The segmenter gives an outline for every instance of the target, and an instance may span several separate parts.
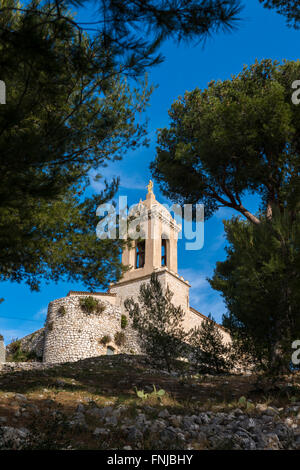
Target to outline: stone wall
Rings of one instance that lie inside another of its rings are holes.
[[[33,352],[37,355],[35,356],[39,359],[42,359],[43,355],[44,344],[45,336],[45,328],[42,328],[24,337],[19,340],[21,346],[21,350],[25,352]],[[11,353],[12,352],[12,348],[14,343],[12,343],[8,345],[6,349],[7,355]]]
[[[107,347],[112,348],[116,354],[123,353],[136,354],[140,352],[140,349],[136,332],[132,328],[130,319],[128,319],[128,324],[125,329],[121,329],[121,309],[114,305],[104,298],[101,298],[101,303],[106,309],[100,313],[87,313],[83,311],[80,305],[80,299],[88,295],[72,295],[70,296],[55,300],[49,304],[46,324],[44,354],[43,361],[52,363],[65,362],[70,362],[91,357],[107,354]],[[116,333],[121,331],[125,333],[125,344],[121,346],[116,345],[114,338]],[[105,345],[101,344],[101,340],[104,336],[108,336],[112,339]],[[89,295],[99,301],[99,297],[93,294]]]
[[[166,270],[163,275],[159,276],[159,279],[164,289],[168,286],[171,292],[173,293],[172,302],[175,306],[180,306],[185,313],[187,319],[187,314],[189,311],[189,292],[190,286],[188,282],[178,275],[172,273]]]
[[[202,322],[208,318],[193,308],[190,307],[189,312],[185,321],[185,326],[188,325],[190,329],[201,325]],[[231,342],[231,338],[229,332],[225,330],[225,328],[218,324],[216,324],[219,328],[219,330],[222,336],[224,343],[227,344]]]
[[[134,280],[123,281],[111,286],[109,293],[92,293],[71,291],[66,297],[52,301],[49,305],[46,323],[45,327],[19,340],[23,351],[34,352],[38,358],[42,358],[44,363],[51,363],[72,362],[87,358],[105,355],[109,353],[120,354],[141,354],[141,349],[137,332],[132,327],[132,322],[124,308],[125,298],[132,297],[137,300],[141,284],[150,281],[150,275]],[[183,327],[187,331],[196,326],[200,326],[206,317],[189,306],[189,283],[167,268],[162,268],[156,271],[163,288],[169,287],[174,294],[172,300],[175,305],[181,306],[185,313]],[[95,298],[105,309],[98,313],[86,313],[81,305],[80,300],[87,297]],[[221,327],[219,327],[225,342],[230,341],[230,335]],[[121,328],[121,315],[127,315],[127,328]],[[121,332],[124,336],[124,342],[119,345],[115,335]],[[1,361],[1,343],[0,345],[0,363]],[[106,336],[107,342],[101,341]],[[6,352],[9,353],[9,345]],[[2,361],[4,361],[2,352]]]
[[[14,372],[18,372],[34,370],[46,370],[50,368],[52,368],[56,366],[56,364],[45,363],[39,362],[7,362],[5,363],[0,364],[0,374],[2,373],[4,374]]]
[[[155,271],[161,284],[164,289],[168,286],[173,294],[172,301],[176,306],[181,306],[185,313],[183,324],[184,329],[188,331],[192,328],[200,326],[203,321],[206,317],[189,306],[189,294],[190,284],[178,275],[172,272],[167,268],[163,268]],[[117,294],[116,298],[123,313],[126,312],[124,306],[124,301],[129,297],[133,297],[136,301],[139,294],[140,286],[144,283],[149,283],[151,275],[148,275],[138,279],[123,281],[110,287],[110,292]],[[231,342],[230,334],[222,327],[218,324],[225,343]]]
[[[93,292],[92,295],[90,292],[86,291],[69,291],[69,292],[66,297],[75,296],[91,296],[95,298],[101,302],[102,301],[107,301],[113,305],[117,304],[116,298],[116,294],[106,292],[106,293]]]
[[[6,357],[6,353],[3,337],[0,337],[0,363],[5,363]]]
[[[189,284],[174,273],[170,272],[167,268],[163,268],[155,271],[161,284],[164,289],[168,286],[173,293],[172,302],[177,306],[181,306],[186,313],[189,311]],[[110,287],[110,293],[116,293],[118,301],[123,313],[125,313],[124,302],[126,298],[133,297],[136,301],[139,294],[140,286],[144,283],[149,283],[151,275],[148,275],[138,279],[126,281],[122,281]]]

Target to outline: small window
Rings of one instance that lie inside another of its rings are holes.
[[[161,266],[167,266],[167,240],[163,238],[162,240],[161,247]]]
[[[138,242],[136,246],[136,266],[135,264],[136,269],[144,267],[145,261],[145,240],[141,240],[143,241]]]
[[[115,351],[113,347],[109,346],[108,345],[106,354],[109,355],[114,355]]]

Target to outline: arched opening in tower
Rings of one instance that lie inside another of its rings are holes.
[[[136,261],[135,265],[136,269],[144,267],[145,263],[145,240],[140,240],[142,241],[137,242],[136,247]]]
[[[163,238],[162,237],[161,246],[161,266],[167,266],[167,239]]]

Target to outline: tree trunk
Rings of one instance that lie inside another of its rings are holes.
[[[287,325],[287,320],[283,316],[275,321],[275,336],[273,344],[271,346],[270,369],[270,373],[278,375],[287,373],[289,370],[289,364],[286,363],[286,359],[282,345],[282,331],[286,331]]]
[[[272,218],[273,213],[272,208],[272,203],[270,202],[268,202],[267,207],[266,215],[269,220],[273,219]]]
[[[260,220],[256,217],[249,211],[243,206],[241,205],[239,206],[238,206],[237,210],[243,215],[251,222],[256,225],[258,225],[260,224]]]

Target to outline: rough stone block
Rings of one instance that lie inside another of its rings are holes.
[[[0,363],[5,363],[6,359],[6,351],[3,338],[0,337]]]

